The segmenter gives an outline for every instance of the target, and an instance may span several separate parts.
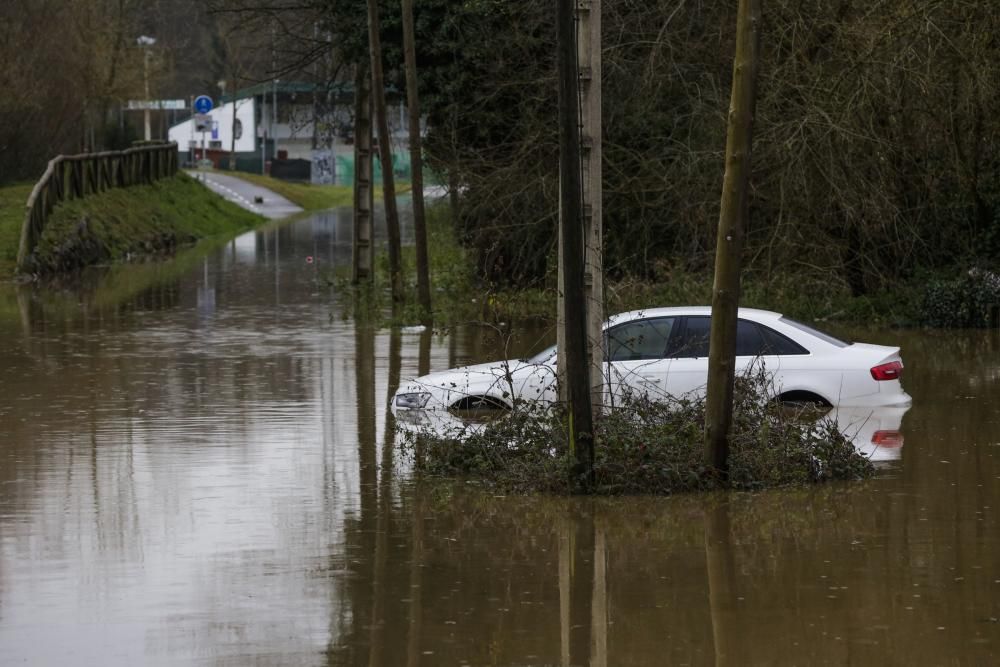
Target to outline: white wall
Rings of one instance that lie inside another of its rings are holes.
[[[235,142],[235,152],[254,152],[256,148],[255,135],[256,131],[254,101],[251,97],[235,101],[236,109],[236,117],[242,125],[242,136]],[[218,139],[214,139],[211,133],[205,133],[205,146],[210,147],[212,141],[221,141],[221,150],[230,151],[233,122],[233,101],[214,109],[210,113],[213,123],[217,124],[218,132]],[[177,142],[179,152],[186,153],[189,149],[190,142],[194,141],[197,148],[201,147],[202,135],[193,131],[193,119],[189,119],[170,128],[168,132],[168,140]]]

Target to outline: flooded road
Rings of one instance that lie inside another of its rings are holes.
[[[596,500],[500,497],[467,485],[430,485],[411,479],[386,404],[400,377],[495,357],[503,341],[471,325],[444,337],[379,330],[350,318],[327,272],[350,261],[350,227],[346,216],[328,213],[252,233],[170,267],[130,267],[112,274],[95,294],[40,294],[0,308],[0,665],[329,665],[994,664],[1000,654],[1000,337],[997,332],[853,332],[868,342],[901,344],[907,368],[902,382],[915,404],[901,419],[905,444],[887,439],[893,458],[871,482],[751,494]],[[537,331],[512,343],[515,354],[546,342]]]

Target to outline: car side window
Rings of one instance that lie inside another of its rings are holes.
[[[710,317],[704,316],[691,316],[685,318],[684,326],[681,334],[670,341],[670,349],[667,355],[672,358],[688,358],[707,357],[709,349],[710,323]]]
[[[808,355],[809,351],[786,336],[761,324],[760,329],[765,341],[765,354],[776,355]]]
[[[663,358],[673,326],[675,318],[652,318],[624,323],[609,330],[606,339],[606,348],[608,361],[619,361],[653,359]]]
[[[738,320],[736,338],[736,356],[751,356],[755,357],[767,354],[765,340],[760,330],[760,326],[756,323],[740,319],[742,320]]]
[[[808,354],[808,351],[781,334],[755,322],[740,319],[737,324],[735,356],[789,355]],[[690,316],[686,318],[682,333],[671,341],[667,356],[673,358],[692,358],[707,357],[709,353],[709,343],[711,324],[711,318],[706,316]]]

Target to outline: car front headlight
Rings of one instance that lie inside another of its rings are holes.
[[[417,392],[413,393],[406,393],[398,394],[395,399],[395,404],[397,408],[408,408],[417,409],[424,408],[430,399],[431,394],[427,392]]]

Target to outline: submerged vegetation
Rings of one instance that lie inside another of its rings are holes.
[[[724,488],[747,490],[810,484],[834,480],[858,480],[872,476],[875,467],[830,420],[811,420],[767,399],[767,378],[761,373],[737,379],[728,481],[706,467],[703,451],[704,400],[656,403],[635,397],[612,409],[595,423],[595,493],[599,495],[644,494],[668,494]],[[469,423],[454,429],[429,430],[412,427],[404,431],[404,448],[413,456],[417,471],[428,476],[472,479],[503,492],[571,494],[574,458],[567,449],[564,418],[560,411],[543,411],[520,405],[515,412],[486,423]]]

